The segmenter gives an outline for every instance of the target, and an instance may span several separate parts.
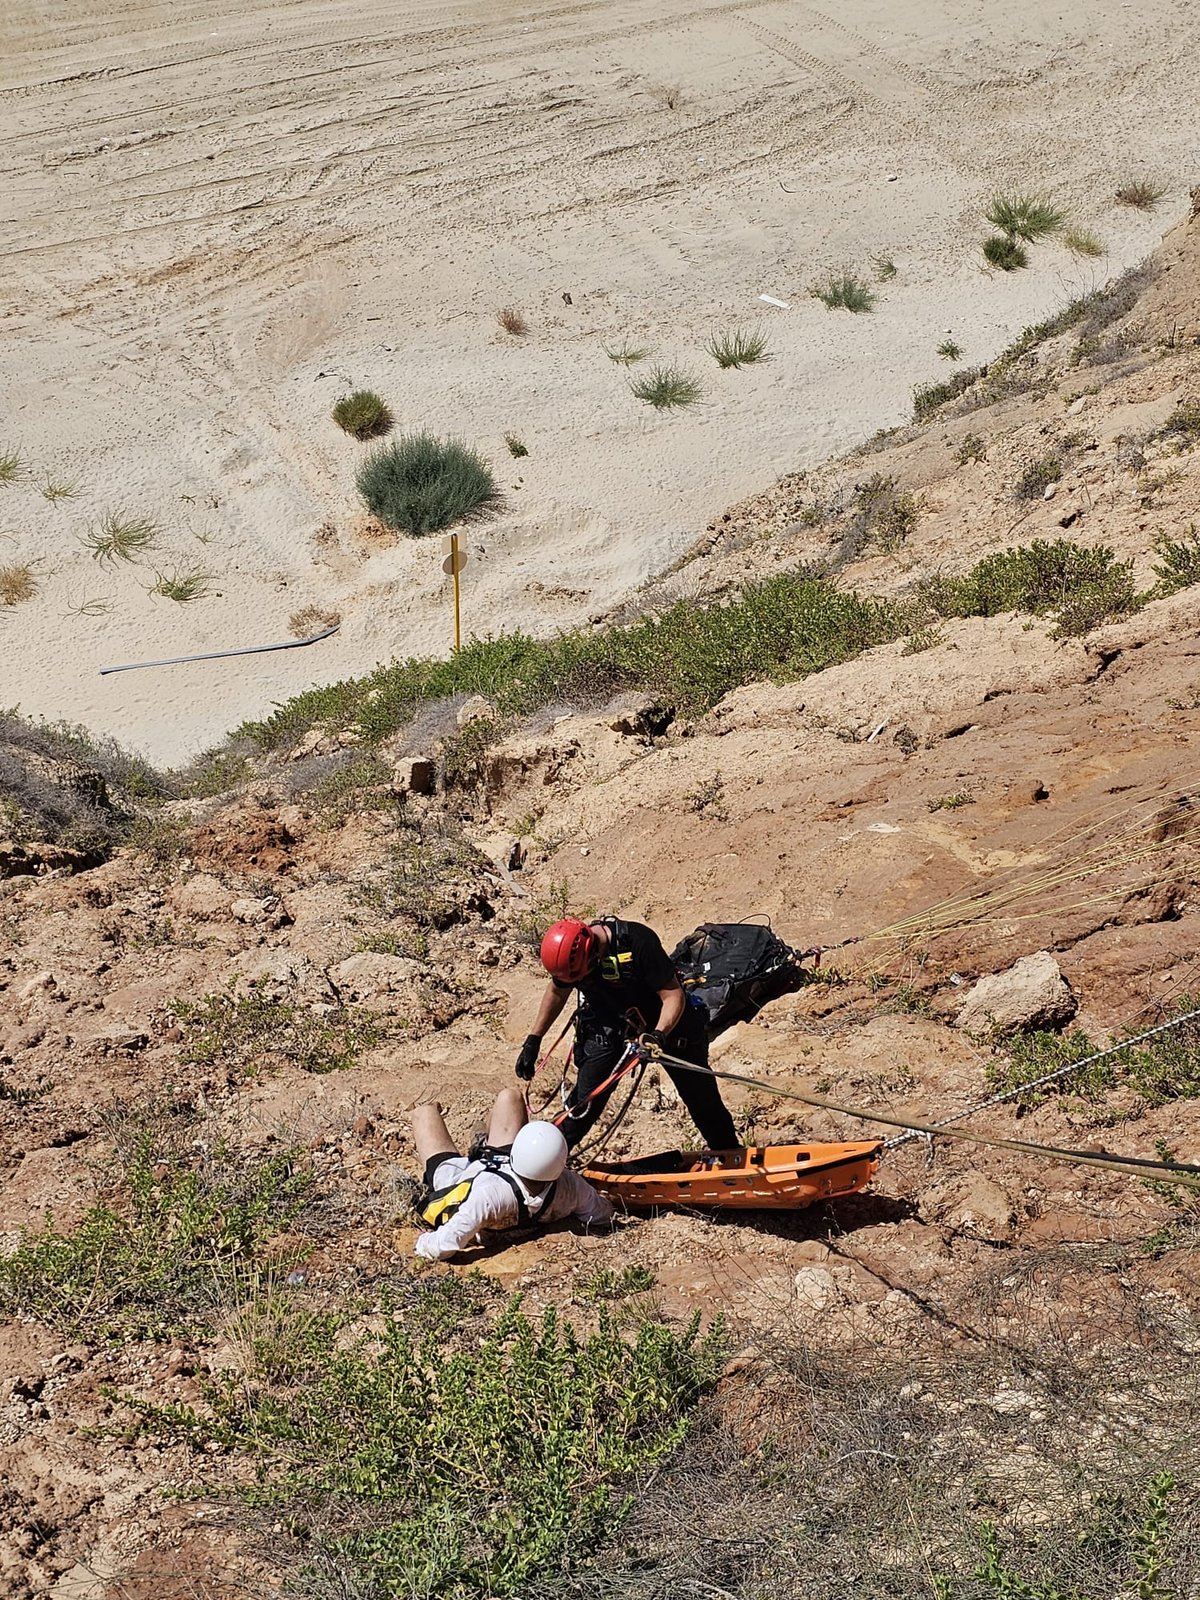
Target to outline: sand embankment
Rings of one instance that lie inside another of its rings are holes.
[[[458,433],[487,453],[507,489],[505,514],[471,536],[465,619],[469,630],[550,629],[597,612],[674,557],[721,506],[907,416],[911,386],[946,373],[934,347],[950,332],[969,362],[986,358],[1018,329],[1146,253],[1187,203],[1199,56],[1174,5],[956,6],[859,0],[828,14],[799,3],[483,6],[304,0],[280,5],[128,4],[49,24],[31,0],[5,7],[0,93],[5,175],[0,224],[4,277],[0,442],[20,452],[23,475],[0,488],[0,562],[34,563],[39,593],[4,614],[0,702],[107,732],[173,761],[300,688],[448,643],[449,605],[438,543],[379,542],[365,530],[352,483],[360,449],[331,426],[329,407],[348,386],[369,385],[389,397],[402,424]],[[1058,246],[1038,247],[1030,272],[994,277],[980,271],[981,207],[997,188],[1046,188],[1108,244],[1107,259],[1082,263]],[[286,638],[289,616],[308,604],[341,612],[342,633],[313,650],[101,679],[102,664]],[[702,375],[706,399],[692,412],[657,414],[635,401],[604,347],[628,339]],[[829,312],[806,292],[823,271],[879,256],[898,267],[869,317]],[[135,566],[97,564],[79,541],[108,512],[150,517],[161,529],[157,549]],[[774,358],[753,370],[721,372],[701,348],[712,329],[746,319],[765,328]],[[1153,216],[1114,206],[1115,184],[1132,171],[1174,183]],[[148,593],[157,572],[204,571],[209,594],[185,605]],[[522,340],[501,333],[494,312],[511,303],[530,321]],[[525,440],[528,458],[509,458],[506,431]]]

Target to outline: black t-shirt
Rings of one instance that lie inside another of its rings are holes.
[[[606,1020],[632,1020],[638,1031],[656,1028],[662,1006],[659,991],[679,984],[676,970],[657,935],[646,925],[612,918],[596,919],[612,934],[611,943],[594,971],[576,985],[583,1007]],[[637,1012],[637,1018],[629,1019],[630,1011]]]

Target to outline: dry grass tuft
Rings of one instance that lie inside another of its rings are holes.
[[[1082,228],[1067,228],[1062,235],[1062,243],[1073,254],[1080,257],[1098,259],[1108,252],[1102,240],[1092,231]]]
[[[289,631],[294,638],[306,639],[341,623],[340,613],[311,605],[292,613],[288,623]]]
[[[1116,203],[1135,209],[1146,211],[1152,211],[1167,192],[1167,186],[1149,179],[1128,179],[1115,192]]]
[[[497,311],[497,320],[504,331],[515,336],[524,336],[528,331],[528,322],[521,312],[510,306]]]
[[[0,565],[0,605],[12,606],[34,598],[39,590],[35,569],[30,563]]]

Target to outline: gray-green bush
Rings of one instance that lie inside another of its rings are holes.
[[[427,433],[405,435],[394,442],[374,449],[357,471],[356,485],[368,509],[388,528],[413,536],[421,536],[490,514],[497,507],[501,496],[490,468],[479,453],[456,439],[439,439]]]

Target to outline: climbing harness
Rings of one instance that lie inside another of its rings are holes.
[[[490,1154],[473,1163],[474,1171],[466,1170],[452,1184],[437,1188],[429,1188],[413,1203],[417,1218],[428,1228],[435,1229],[450,1221],[466,1201],[476,1180],[486,1172],[501,1179],[511,1189],[517,1208],[518,1217],[517,1228],[524,1229],[539,1226],[541,1217],[547,1212],[557,1185],[552,1182],[545,1192],[543,1204],[536,1217],[530,1213],[525,1197],[514,1174],[504,1168],[500,1155]]]

